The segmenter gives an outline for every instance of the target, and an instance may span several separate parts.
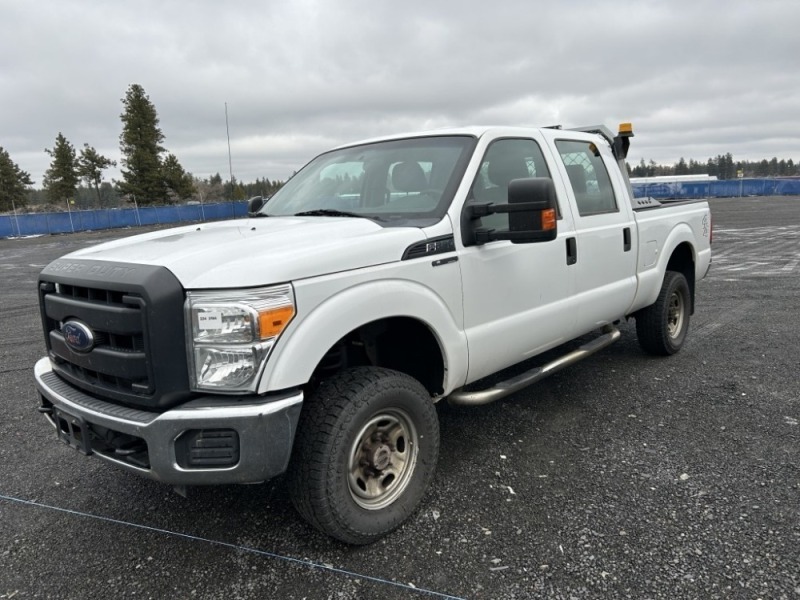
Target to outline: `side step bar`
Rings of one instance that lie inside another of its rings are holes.
[[[490,389],[471,391],[456,390],[446,398],[451,405],[472,406],[487,404],[512,394],[550,375],[587,357],[617,341],[621,334],[616,327],[609,325],[604,327],[600,336],[569,353],[551,362],[501,382]]]

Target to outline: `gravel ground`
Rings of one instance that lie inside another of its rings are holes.
[[[633,323],[622,325],[622,340],[601,353],[501,402],[478,408],[440,407],[442,453],[434,484],[416,518],[382,541],[366,548],[343,547],[312,530],[292,511],[282,478],[263,485],[192,489],[185,499],[164,486],[119,471],[101,461],[86,458],[60,444],[38,411],[31,367],[44,350],[35,291],[36,275],[47,262],[73,249],[134,233],[130,230],[0,241],[0,385],[4,415],[0,430],[0,598],[174,598],[399,599],[423,597],[514,598],[800,598],[800,409],[798,300],[800,292],[800,198],[745,198],[713,200],[714,260],[710,276],[697,286],[697,306],[686,346],[677,356],[657,360],[638,350]]]

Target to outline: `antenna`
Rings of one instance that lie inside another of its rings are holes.
[[[231,150],[230,143],[230,138],[228,120],[228,115],[227,102],[225,102],[225,111],[226,129],[228,149],[229,163],[229,168],[231,187],[231,201],[235,200],[234,199],[234,182],[232,170]]]

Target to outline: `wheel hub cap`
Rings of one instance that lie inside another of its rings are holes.
[[[677,292],[672,294],[669,301],[667,329],[670,337],[674,338],[678,336],[682,328],[684,311],[684,305],[683,296]]]
[[[348,465],[348,485],[353,500],[361,507],[368,510],[379,510],[393,503],[406,489],[415,469],[418,450],[418,434],[415,426],[406,413],[398,409],[392,409],[374,416],[361,428],[352,445]]]
[[[378,471],[382,471],[388,467],[391,461],[392,451],[390,447],[384,444],[383,444],[376,448],[371,458],[371,464],[374,469]]]

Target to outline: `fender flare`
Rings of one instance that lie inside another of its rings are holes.
[[[468,356],[466,336],[441,297],[429,288],[413,281],[396,279],[387,279],[362,283],[342,290],[327,298],[296,323],[289,324],[288,337],[280,339],[266,365],[258,387],[258,393],[301,386],[308,382],[314,370],[328,350],[347,334],[364,325],[384,318],[403,317],[415,319],[428,327],[439,344],[445,368],[445,380],[443,386],[445,394],[464,384],[467,374]]]
[[[691,227],[685,222],[680,222],[668,234],[662,247],[663,249],[654,265],[650,269],[639,273],[639,290],[627,314],[631,314],[654,303],[658,296],[667,268],[668,263],[678,246],[684,243],[688,243],[691,249],[693,259],[695,263],[695,273],[698,260],[695,235]]]

